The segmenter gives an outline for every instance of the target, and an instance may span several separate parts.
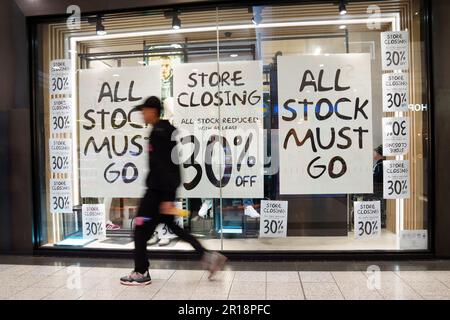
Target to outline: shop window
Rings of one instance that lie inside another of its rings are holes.
[[[143,124],[140,114],[132,107],[149,95],[161,96],[164,106],[163,117],[179,128],[178,136],[183,182],[179,189],[177,205],[189,211],[191,215],[179,219],[179,224],[188,229],[210,249],[229,251],[426,251],[429,247],[429,153],[430,137],[426,53],[422,0],[350,2],[345,15],[341,15],[336,4],[287,4],[156,10],[84,16],[75,28],[66,21],[35,24],[37,49],[35,55],[36,123],[39,152],[36,156],[40,191],[39,245],[44,248],[133,249],[132,229],[147,173],[147,137],[151,129]],[[147,247],[151,250],[192,250],[181,242],[164,226],[160,226]]]

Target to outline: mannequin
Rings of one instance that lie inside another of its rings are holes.
[[[173,97],[169,97],[165,99],[163,103],[164,109],[164,119],[170,121],[168,122],[173,123],[174,111],[174,99]]]
[[[162,117],[164,120],[168,120],[173,125],[174,109],[173,86],[173,74],[172,63],[171,59],[167,56],[163,56],[160,60],[161,60],[161,86],[162,90],[161,95],[162,100],[164,109],[164,112]],[[164,246],[169,244],[171,240],[168,238],[160,239],[157,232],[155,232],[152,237],[147,243],[151,245],[158,243],[159,246]]]
[[[202,199],[202,205],[198,213],[199,216],[204,219],[208,217],[208,216],[212,217],[212,208],[213,200],[211,199]],[[260,214],[254,209],[253,204],[253,200],[251,199],[243,199],[244,211],[244,215],[248,216],[252,218],[260,218]]]

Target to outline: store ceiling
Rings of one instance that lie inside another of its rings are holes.
[[[165,17],[163,11],[158,10],[127,13],[109,14],[104,16],[104,25],[108,33],[127,32],[150,30],[166,30],[171,28],[171,19]],[[333,4],[311,4],[307,5],[296,5],[268,6],[264,7],[261,15],[263,23],[298,21],[308,19],[314,20],[339,17],[337,6]],[[240,25],[251,23],[252,14],[246,6],[241,8],[213,9],[181,12],[180,16],[183,28],[211,26]],[[108,48],[118,46],[142,46],[144,42],[150,44],[185,43],[216,41],[216,31],[209,32],[181,33],[174,34],[144,37],[131,37],[116,39],[104,39],[92,41],[86,41],[81,44],[88,50],[92,48]],[[258,36],[278,38],[287,37],[299,37],[321,35],[344,34],[336,25],[326,26],[318,26],[271,28],[258,29]],[[383,13],[393,13],[400,12],[403,19],[413,12],[410,0],[388,1],[376,2]],[[50,25],[50,31],[54,37],[58,37],[76,33],[95,34],[95,24],[90,24],[82,20],[81,30],[69,30],[65,23],[55,23]],[[254,40],[257,35],[255,29],[242,29],[238,30],[231,30],[231,37],[226,37],[223,32],[219,36],[221,40]],[[375,2],[363,2],[348,5],[349,16],[367,15],[368,6]],[[363,32],[368,30],[365,24],[348,26],[349,32]],[[381,30],[387,30],[390,25],[382,23]]]

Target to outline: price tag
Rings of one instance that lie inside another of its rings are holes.
[[[105,204],[82,204],[82,209],[83,235],[83,239],[102,239],[106,238],[106,229],[105,225],[106,223]]]
[[[370,202],[369,201],[365,202],[354,202],[354,221],[355,239],[359,239],[376,238],[380,237],[381,232],[381,218],[380,201],[374,201]]]
[[[409,169],[409,162],[404,160],[398,161],[383,161],[383,168],[384,174],[383,178],[384,190],[384,199],[408,199],[410,196]]]
[[[391,156],[404,155],[408,153],[409,147],[409,141],[410,127],[409,118],[403,117],[397,118],[383,118],[383,156]]]
[[[72,139],[49,139],[49,147],[50,151],[49,155],[50,159],[50,168],[52,173],[59,173],[71,175],[72,151],[71,153]]]
[[[405,70],[409,69],[409,31],[402,31],[400,32],[385,32],[381,33],[382,56],[383,70],[389,71],[396,70]]]
[[[70,59],[59,59],[57,60],[52,60],[50,64],[49,79],[49,90],[50,94],[70,94],[72,89],[71,78],[71,63]]]
[[[50,130],[51,134],[56,133],[70,133],[72,124],[72,116],[71,99],[51,99],[50,106]]]
[[[50,179],[50,211],[52,214],[61,213],[73,213],[72,206],[72,185],[70,180],[64,179]]]
[[[382,84],[383,96],[383,112],[405,112],[409,110],[409,77],[408,73],[389,73],[387,74],[383,74],[382,78],[383,86]]]
[[[270,201],[262,200],[260,214],[261,214],[260,221],[260,237],[279,238],[287,236],[287,227],[288,205],[288,201]]]

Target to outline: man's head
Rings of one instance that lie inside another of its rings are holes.
[[[163,80],[166,80],[170,78],[172,71],[171,60],[169,56],[162,56],[160,60],[161,60],[161,68],[162,76]]]
[[[157,123],[160,119],[161,112],[162,108],[161,102],[159,98],[155,96],[151,96],[145,100],[143,104],[136,106],[136,109],[140,110],[142,113],[144,119],[144,123],[153,125]]]
[[[383,158],[383,148],[381,144],[380,147],[379,145],[376,149],[375,148],[373,153],[374,157],[374,160],[382,160]]]

